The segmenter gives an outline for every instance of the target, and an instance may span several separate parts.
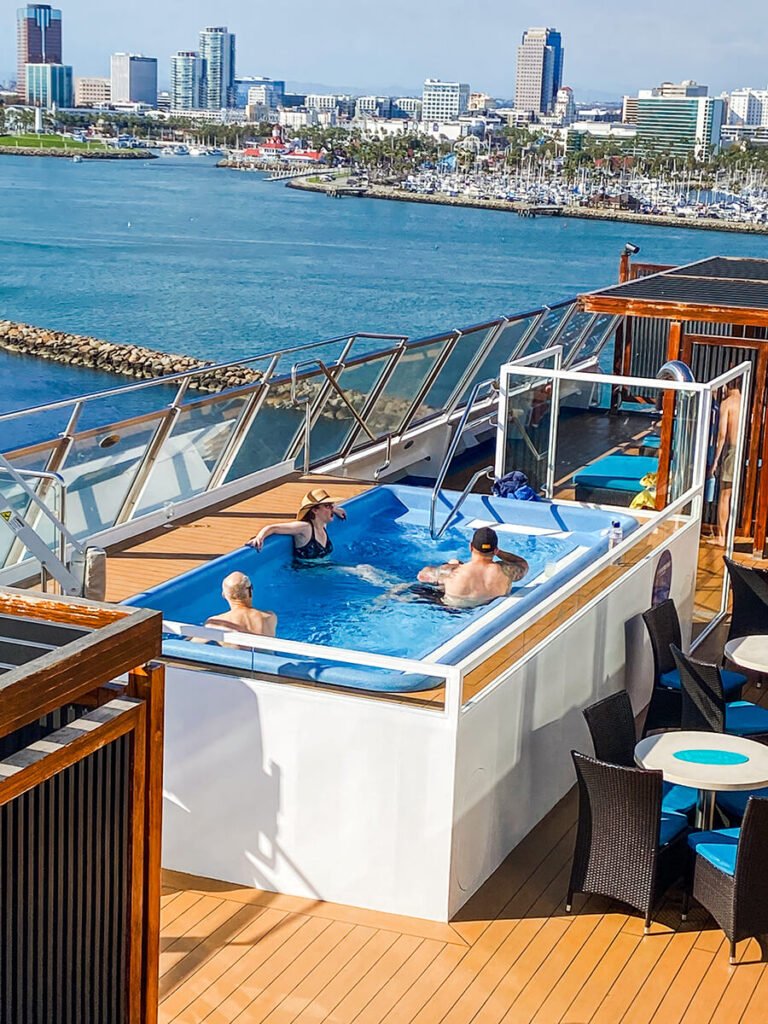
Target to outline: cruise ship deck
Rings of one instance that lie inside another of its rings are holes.
[[[768,996],[768,967],[755,940],[739,944],[737,967],[729,966],[727,940],[712,919],[694,903],[686,923],[680,918],[681,894],[673,889],[666,897],[647,937],[641,917],[601,897],[577,897],[571,916],[563,911],[577,815],[573,790],[525,839],[448,925],[289,897],[168,872],[163,877],[160,1009],[161,1024],[329,1022],[336,1024],[538,1024],[664,1024],[730,1024],[765,1021]],[[768,707],[768,692],[753,687],[746,696]]]

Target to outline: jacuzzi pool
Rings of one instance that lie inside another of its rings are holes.
[[[234,669],[319,681],[361,689],[408,691],[432,688],[435,679],[366,667],[352,667],[334,663],[333,647],[454,665],[555,590],[607,549],[607,531],[616,514],[564,505],[525,502],[474,495],[465,500],[460,516],[438,542],[431,539],[428,530],[430,490],[407,486],[381,486],[346,502],[347,521],[334,520],[329,529],[335,548],[330,560],[313,563],[294,563],[290,538],[269,537],[261,553],[246,546],[131,599],[128,604],[161,610],[166,620],[198,625],[226,608],[221,595],[221,580],[237,568],[253,579],[255,606],[278,614],[278,637],[328,647],[328,661],[202,644],[167,635],[162,649],[166,656]],[[456,610],[424,600],[410,589],[420,567],[454,558],[467,559],[470,536],[478,525],[492,525],[498,531],[500,547],[525,557],[530,571],[507,596],[475,609]],[[458,495],[445,491],[438,505],[438,523]],[[638,525],[631,516],[618,516],[626,534]]]

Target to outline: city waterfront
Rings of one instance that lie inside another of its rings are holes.
[[[641,260],[684,263],[713,254],[767,256],[768,238],[567,219],[501,217],[492,211],[360,200],[354,203],[328,203],[325,197],[290,190],[257,174],[227,174],[208,160],[170,159],[134,164],[79,163],[0,158],[0,256],[4,269],[0,318],[215,360],[230,359],[359,330],[421,336],[555,301],[615,280],[618,254],[627,238],[641,246]],[[0,404],[6,410],[121,382],[107,375],[0,352],[6,386]]]

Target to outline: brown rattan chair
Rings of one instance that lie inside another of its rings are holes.
[[[596,758],[601,761],[626,767],[635,767],[634,749],[637,741],[635,720],[630,698],[626,690],[621,690],[584,709],[583,713],[592,739]],[[695,809],[697,802],[697,791],[688,787],[663,782],[662,811],[675,811],[687,814]]]
[[[724,556],[724,561],[729,574],[732,596],[732,609],[728,640],[751,635],[768,635],[768,571],[758,568],[749,568]]]
[[[671,646],[682,648],[682,637],[678,614],[673,599],[668,599],[645,611],[642,616],[650,637],[654,663],[654,684],[644,727],[643,734],[660,729],[679,729],[681,725],[681,686],[680,673],[671,652]],[[723,673],[723,681],[729,700],[736,700],[740,695],[742,686],[748,681],[744,675],[736,672]]]
[[[693,833],[687,841],[695,852],[693,874],[692,895],[715,919],[728,938],[730,964],[736,964],[736,943],[746,938],[768,934],[768,872],[765,867],[765,852],[768,847],[768,799],[752,797],[748,801],[741,828]],[[688,899],[686,894],[683,917],[686,917]]]
[[[708,731],[748,737],[764,740],[768,738],[768,709],[746,701],[736,701],[726,702],[721,671],[717,665],[697,661],[685,655],[674,644],[671,649],[680,672],[682,687],[681,728],[687,731]]]
[[[685,815],[674,812],[662,812],[662,773],[609,764],[572,751],[577,778],[579,798],[578,826],[565,911],[571,912],[574,892],[604,895],[622,901],[644,914],[647,933],[658,897],[678,878],[682,877],[686,865],[688,821]]]

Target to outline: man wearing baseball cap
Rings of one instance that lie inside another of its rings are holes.
[[[443,603],[451,607],[466,608],[478,606],[509,594],[512,585],[526,575],[529,567],[527,561],[519,556],[499,549],[497,533],[491,527],[481,527],[475,531],[470,544],[470,560],[465,563],[457,561],[438,566],[425,567],[418,575],[419,582],[432,584],[443,588]]]

